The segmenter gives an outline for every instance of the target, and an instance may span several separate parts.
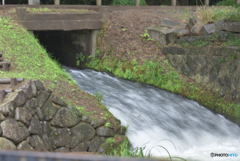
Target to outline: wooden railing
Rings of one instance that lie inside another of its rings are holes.
[[[40,4],[40,0],[28,0],[28,4],[33,5],[35,5]],[[96,4],[97,6],[101,6],[102,5],[102,1],[104,0],[96,0]],[[172,6],[176,6],[177,4],[177,0],[171,0],[171,4]],[[136,6],[140,6],[140,0],[134,0],[136,4]],[[60,0],[54,0],[55,5],[60,5]],[[204,0],[204,4],[207,5],[209,5],[209,0]],[[2,0],[2,5],[5,5],[5,1],[7,0]],[[240,0],[237,0],[238,3],[240,3]]]
[[[71,153],[62,153],[36,152],[15,151],[14,151],[0,151],[0,161],[153,161],[155,160],[136,158],[129,158],[111,157],[95,155]]]

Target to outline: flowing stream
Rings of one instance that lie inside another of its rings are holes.
[[[194,161],[203,161],[222,160],[227,161],[236,160],[240,160],[240,127],[221,116],[210,111],[196,102],[151,86],[116,78],[104,73],[94,71],[89,69],[81,70],[68,69],[69,72],[78,83],[81,89],[92,94],[101,93],[103,96],[103,102],[109,109],[112,114],[122,122],[122,124],[128,126],[127,135],[134,147],[145,147],[145,153],[149,152],[155,156],[169,156],[164,148],[168,150],[171,155],[185,158]],[[210,153],[236,153],[238,157],[210,157]]]

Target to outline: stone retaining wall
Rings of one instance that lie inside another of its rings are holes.
[[[240,63],[239,65],[240,57],[240,47],[214,47],[208,46],[187,48],[175,46],[168,46],[170,47],[165,47],[162,51],[167,57],[171,64],[178,70],[185,75],[208,87],[210,89],[218,93],[223,97],[230,99],[237,102],[240,102]]]
[[[66,103],[54,95],[50,90],[46,89],[40,81],[29,81],[25,83],[18,89],[13,92],[8,93],[0,105],[0,150],[24,150],[47,151],[87,151],[91,152],[104,151],[100,146],[105,142],[107,138],[113,137],[117,134],[121,136],[121,131],[104,126],[106,122],[102,121],[97,121],[91,120],[86,116],[84,116],[78,109],[68,107]]]

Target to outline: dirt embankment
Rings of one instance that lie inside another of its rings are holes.
[[[185,23],[191,15],[193,11],[193,8],[182,7],[180,8],[158,7],[154,7],[152,8],[138,8],[120,9],[112,10],[111,12],[107,11],[103,13],[105,16],[105,20],[104,33],[99,42],[98,47],[103,51],[107,52],[111,51],[113,53],[118,55],[122,58],[127,60],[135,58],[141,61],[151,60],[158,58],[162,56],[160,50],[159,46],[156,42],[144,40],[143,38],[145,31],[148,27],[155,27],[161,25],[161,20],[168,19],[181,23]]]

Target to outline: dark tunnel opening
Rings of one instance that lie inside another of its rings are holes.
[[[42,46],[46,49],[51,57],[56,60],[63,65],[71,67],[75,67],[80,66],[79,62],[83,57],[88,56],[90,55],[91,51],[91,30],[86,30],[66,31],[55,30],[53,31],[33,31],[33,32],[35,36],[39,41]]]

